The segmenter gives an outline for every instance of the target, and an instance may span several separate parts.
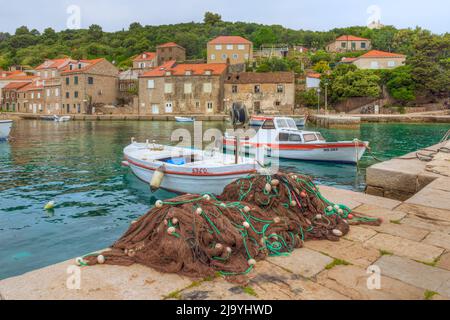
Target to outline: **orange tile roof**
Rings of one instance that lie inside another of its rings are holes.
[[[167,42],[169,43],[165,43],[157,46],[158,48],[169,47],[178,47],[183,48],[183,47],[174,42]]]
[[[345,58],[342,58],[341,62],[349,63],[355,61],[359,59],[357,58],[343,57]]]
[[[401,58],[406,57],[405,55],[401,54],[387,52],[376,50],[372,50],[359,57],[360,58]]]
[[[161,66],[154,69],[143,74],[142,77],[160,77],[165,75],[167,71],[170,71],[172,75],[176,76],[185,75],[187,71],[191,71],[193,75],[204,75],[206,71],[211,71],[212,75],[220,75],[224,73],[227,69],[227,64],[216,63],[212,64],[176,64],[176,61],[169,61]]]
[[[220,36],[210,41],[209,44],[252,44],[252,42],[242,37],[238,36]]]
[[[43,89],[43,85],[42,83],[34,82],[32,83],[30,83],[23,87],[19,90],[21,92],[26,91],[37,90],[41,90]]]
[[[155,59],[156,57],[156,53],[154,52],[145,52],[137,56],[132,60],[134,61],[150,61]],[[143,56],[146,55],[146,57]]]
[[[36,68],[36,70],[49,69],[60,69],[65,67],[69,62],[73,61],[72,59],[68,58],[64,58],[60,59],[57,59],[47,60]]]
[[[336,41],[368,41],[369,39],[358,37],[350,35],[344,35],[337,38]]]
[[[74,61],[75,64],[79,62],[81,62],[86,64],[88,64],[80,69],[77,68],[72,70],[71,71],[69,65],[65,67],[62,73],[62,74],[75,73],[79,73],[84,72],[88,70],[95,65],[101,62],[107,60],[103,58],[98,58],[100,59],[84,60]]]
[[[309,72],[308,74],[307,72],[307,77],[312,78],[320,79],[321,78],[321,74],[316,72]]]
[[[25,86],[30,84],[30,82],[11,82],[2,89],[9,90],[19,89]]]

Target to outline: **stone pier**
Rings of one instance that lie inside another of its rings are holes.
[[[91,299],[149,299],[153,300],[166,299],[206,300],[219,299],[252,300],[256,299],[323,300],[368,300],[391,299],[437,300],[450,299],[450,178],[442,183],[437,178],[425,188],[426,193],[419,197],[413,197],[405,202],[323,186],[319,188],[324,196],[333,202],[345,204],[358,213],[383,219],[384,223],[380,227],[364,226],[353,226],[350,233],[338,242],[322,241],[311,241],[288,257],[277,257],[258,262],[247,285],[238,285],[227,282],[224,278],[194,279],[172,274],[164,274],[140,265],[122,267],[105,265],[80,268],[80,289],[69,289],[74,271],[67,268],[75,265],[74,259],[16,277],[0,281],[0,299]],[[380,287],[370,285],[374,270],[379,271]]]
[[[330,128],[359,129],[361,122],[361,118],[356,116],[346,115],[312,115],[308,118],[311,122],[321,127]]]

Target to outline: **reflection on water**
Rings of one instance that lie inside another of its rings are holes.
[[[169,122],[77,122],[59,123],[40,121],[17,121],[11,133],[12,141],[0,143],[0,279],[19,274],[109,246],[126,230],[130,222],[147,211],[159,199],[169,198],[174,195],[163,190],[151,195],[148,187],[136,178],[125,168],[121,168],[122,150],[134,136],[138,141],[153,140],[167,144],[174,129],[185,128],[193,134],[192,125]],[[357,138],[370,141],[377,157],[387,159],[439,142],[449,125],[409,125],[370,124],[361,126],[361,130],[320,130],[328,140],[351,140]],[[355,190],[363,190],[365,168],[375,162],[366,154],[361,163],[360,169],[350,165],[300,162],[281,160],[281,168],[311,175],[320,183]],[[50,212],[43,211],[43,206],[50,200],[56,201],[56,208]],[[212,128],[226,129],[223,123],[204,123],[204,130]]]

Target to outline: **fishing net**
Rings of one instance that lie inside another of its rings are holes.
[[[235,280],[246,276],[253,268],[257,262],[269,256],[288,255],[296,249],[302,247],[305,241],[315,239],[323,239],[337,241],[348,233],[352,224],[363,224],[380,225],[381,220],[355,215],[347,206],[334,204],[324,198],[310,178],[295,174],[280,173],[272,176],[255,175],[240,179],[226,187],[222,195],[217,197],[211,194],[201,195],[184,195],[164,202],[158,201],[155,208],[132,224],[127,232],[112,246],[111,250],[98,255],[84,256],[80,264],[93,265],[99,263],[128,266],[137,263],[148,266],[163,272],[180,274],[193,277],[213,276],[217,273]]]

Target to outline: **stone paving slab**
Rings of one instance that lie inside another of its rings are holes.
[[[352,226],[349,233],[343,238],[352,241],[360,242],[364,242],[371,238],[377,234],[377,232],[366,227],[356,226]]]
[[[392,223],[387,222],[377,226],[366,226],[370,229],[379,233],[384,233],[415,241],[419,242],[425,238],[430,232],[429,230],[419,228],[407,225]],[[429,243],[432,244],[434,243]]]
[[[419,205],[421,206],[447,210],[450,208],[450,190],[445,190],[448,188],[447,184],[450,184],[450,178],[439,178],[422,190],[409,199],[404,202],[407,204]],[[450,215],[447,211],[447,220],[450,220]]]
[[[363,267],[367,267],[379,258],[380,254],[379,250],[366,246],[362,243],[354,242],[346,239],[342,239],[338,242],[322,241],[314,241],[306,242],[305,246],[310,249],[326,254],[334,258],[343,260],[355,265]]]
[[[443,269],[448,270],[450,271],[450,252],[445,252],[440,258],[436,265],[438,267]]]
[[[416,204],[406,203],[406,202],[396,208],[396,210],[401,211],[407,213],[411,216],[412,215],[422,218],[426,220],[433,220],[440,223],[444,223],[447,226],[450,222],[450,209],[441,209],[433,207],[429,207]]]
[[[425,243],[439,247],[449,250],[450,250],[450,233],[447,233],[436,231],[435,232],[431,232],[423,241],[423,243]]]
[[[435,261],[444,251],[443,249],[430,245],[387,234],[381,234],[381,233],[365,242],[365,245],[381,250],[390,252],[400,256],[406,257],[423,262],[427,262],[431,263]]]
[[[423,289],[437,292],[446,298],[450,297],[450,272],[439,268],[428,266],[418,262],[416,262],[406,258],[395,256],[382,256],[375,264],[381,268],[382,274]]]
[[[387,277],[383,275],[381,277],[380,289],[369,289],[368,284],[368,279],[372,274],[367,272],[367,270],[356,266],[338,266],[332,269],[322,272],[317,279],[319,283],[342,294],[358,300],[420,300],[424,298],[424,290],[413,286],[392,278]]]
[[[430,231],[435,231],[450,232],[450,222],[438,221],[436,221],[428,219],[423,219],[417,216],[412,215],[405,218],[401,220],[402,225],[406,225],[423,229]]]
[[[334,261],[333,259],[316,251],[311,250],[306,248],[301,248],[303,249],[296,250],[287,258],[282,256],[278,257],[272,257],[267,259],[268,262],[273,264],[286,270],[294,274],[309,278],[313,277],[323,270],[327,265]]]
[[[333,202],[341,204],[345,204],[353,209],[362,204],[368,204],[391,210],[401,204],[400,201],[384,198],[374,196],[356,192],[348,190],[337,189],[332,187],[324,186],[320,186],[320,192],[328,199]]]
[[[195,284],[179,293],[175,298],[182,300],[194,300],[198,301],[205,300],[236,300],[240,301],[253,300],[257,300],[257,297],[245,292],[243,287],[227,282],[223,279],[216,279],[218,280],[202,282],[195,286]]]
[[[3,298],[9,300],[93,300],[132,300],[136,299],[153,300],[159,300],[171,292],[187,286],[192,283],[192,280],[175,274],[163,274],[149,268],[137,264],[129,267],[125,267],[105,265],[81,268],[81,281],[80,290],[69,290],[66,284],[70,276],[67,272],[67,268],[74,265],[72,260],[34,271],[25,275],[0,281],[0,293]]]
[[[406,212],[398,211],[393,211],[379,206],[364,204],[354,209],[355,213],[360,213],[358,214],[366,215],[371,217],[380,218],[385,222],[395,221],[399,221],[408,215],[407,214]]]

